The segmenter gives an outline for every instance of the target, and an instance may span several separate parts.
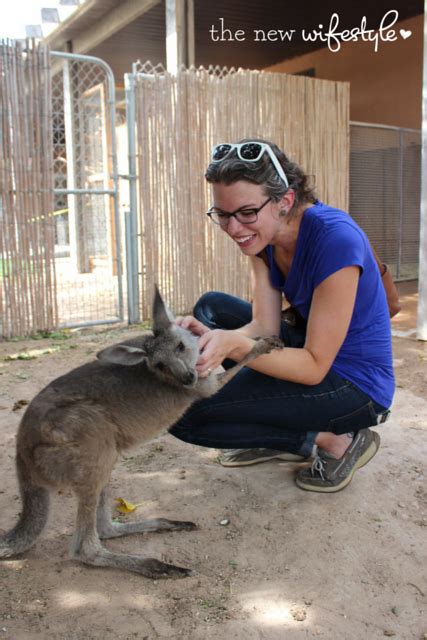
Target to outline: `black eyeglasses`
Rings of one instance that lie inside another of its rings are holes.
[[[271,200],[270,196],[259,208],[240,208],[234,212],[225,212],[218,208],[213,207],[206,213],[214,223],[219,225],[224,228],[228,226],[230,219],[234,217],[242,224],[250,224],[257,221],[258,214]]]
[[[228,156],[232,151],[236,151],[238,158],[246,162],[258,162],[264,153],[268,154],[275,168],[277,173],[284,183],[287,190],[289,186],[288,180],[283,169],[278,159],[271,148],[267,143],[261,143],[254,141],[250,141],[243,143],[223,143],[213,146],[211,157],[212,162],[219,162]]]

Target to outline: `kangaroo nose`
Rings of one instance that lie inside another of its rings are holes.
[[[196,380],[196,374],[190,371],[188,372],[187,372],[184,378],[184,384],[187,385],[192,385]]]

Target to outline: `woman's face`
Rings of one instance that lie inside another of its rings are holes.
[[[234,217],[230,218],[227,226],[222,229],[234,240],[245,255],[256,255],[268,244],[272,244],[279,231],[283,227],[279,212],[282,207],[280,203],[269,201],[258,214],[256,222],[248,224],[243,224]],[[239,209],[259,208],[266,201],[267,197],[261,185],[256,185],[242,180],[229,185],[218,183],[213,183],[213,206],[226,213],[234,212]]]

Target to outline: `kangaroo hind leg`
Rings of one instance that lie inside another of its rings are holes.
[[[109,493],[108,486],[105,486],[101,493],[97,510],[97,528],[98,534],[101,539],[107,539],[135,533],[156,532],[178,530],[192,530],[197,529],[197,525],[191,522],[185,521],[175,521],[161,518],[123,523],[112,521],[109,500]]]
[[[88,489],[79,491],[78,499],[77,525],[72,547],[72,557],[88,565],[117,568],[132,571],[151,578],[186,577],[192,572],[188,569],[164,563],[156,559],[137,555],[128,555],[111,552],[102,546],[97,530],[97,511],[100,500],[100,491]]]

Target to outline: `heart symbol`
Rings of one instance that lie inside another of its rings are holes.
[[[400,29],[400,33],[401,37],[405,40],[411,36],[413,31],[409,30]]]

